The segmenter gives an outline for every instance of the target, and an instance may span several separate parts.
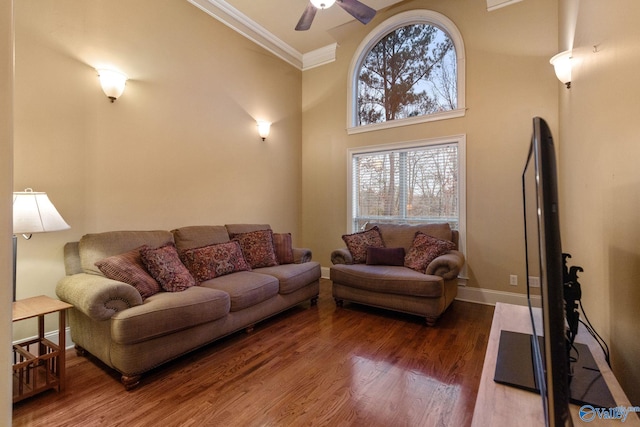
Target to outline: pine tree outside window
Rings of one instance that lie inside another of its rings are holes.
[[[464,46],[459,32],[453,22],[441,14],[426,10],[416,10],[398,14],[376,27],[357,49],[351,64],[348,110],[348,134],[462,116],[465,112],[464,89]]]

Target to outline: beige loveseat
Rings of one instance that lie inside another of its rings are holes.
[[[169,231],[120,231],[84,235],[79,242],[68,243],[65,247],[65,266],[67,275],[59,281],[56,290],[59,299],[75,305],[68,313],[72,339],[80,353],[87,351],[120,373],[125,388],[130,389],[138,385],[142,374],[164,363],[224,336],[243,329],[252,329],[254,324],[307,300],[315,306],[319,292],[320,264],[311,260],[311,252],[307,249],[291,248],[289,239],[289,259],[267,267],[247,268],[229,273],[231,263],[247,261],[241,256],[229,263],[217,263],[214,270],[200,261],[200,269],[214,277],[180,291],[170,292],[162,291],[149,295],[128,283],[107,278],[96,264],[105,265],[101,260],[117,258],[122,254],[141,253],[137,248],[175,248],[176,253],[206,254],[209,249],[236,247],[232,236],[244,236],[260,231],[276,236],[267,225],[238,224],[222,226],[192,226]]]
[[[464,264],[464,255],[457,250],[459,233],[447,224],[407,225],[368,223],[365,232],[345,236],[349,238],[370,237],[376,227],[379,232],[382,242],[367,240],[364,244],[368,252],[368,257],[362,252],[357,260],[349,247],[337,249],[331,255],[330,277],[332,281],[333,295],[338,306],[342,306],[344,301],[348,301],[417,315],[425,317],[427,325],[432,326],[457,295],[457,277]],[[428,239],[425,235],[433,237],[440,241],[450,242],[448,248],[440,252],[447,252],[438,256],[422,268],[417,269],[408,268],[404,256],[415,251],[417,245],[413,247],[417,232],[421,232],[421,237]],[[370,248],[380,246],[386,249]]]

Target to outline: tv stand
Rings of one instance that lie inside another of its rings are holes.
[[[528,307],[501,303],[497,303],[495,309],[494,316],[486,352],[481,379],[471,426],[483,427],[487,426],[518,425],[519,427],[544,425],[542,402],[540,395],[521,389],[495,382],[494,378],[500,338],[502,331],[511,331],[526,334],[531,334],[531,327]],[[575,341],[587,345],[617,405],[627,408],[632,406],[620,386],[605,360],[601,350],[597,343],[584,329],[580,328]],[[572,404],[570,410],[574,425],[585,424],[580,418],[579,410],[581,406]],[[623,426],[640,426],[639,414],[629,413]],[[589,426],[611,425],[612,420],[605,420],[595,417]],[[534,313],[537,329],[541,330],[541,310],[534,307]]]

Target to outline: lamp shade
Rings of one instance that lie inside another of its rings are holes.
[[[266,121],[258,121],[257,124],[259,134],[263,141],[269,136],[271,123]]]
[[[69,229],[70,227],[58,212],[45,192],[35,192],[31,189],[27,189],[23,192],[13,192],[13,234],[27,234],[57,231]]]
[[[569,87],[571,82],[572,76],[572,51],[566,51],[558,54],[551,58],[550,63],[554,66],[554,70],[557,77],[560,81]]]
[[[118,71],[107,69],[97,69],[99,76],[102,88],[106,96],[113,102],[123,94],[128,76]]]

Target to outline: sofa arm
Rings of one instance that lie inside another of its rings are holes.
[[[441,277],[446,280],[450,280],[457,277],[464,264],[465,260],[464,256],[460,251],[453,250],[436,258],[428,265],[425,273],[431,275],[436,275]]]
[[[337,264],[353,264],[353,259],[352,255],[346,246],[345,248],[341,248],[334,250],[331,254],[331,261],[334,265]]]
[[[312,260],[312,252],[310,249],[306,248],[292,248],[293,251],[294,263],[299,264],[309,262]]]
[[[66,276],[59,281],[56,288],[56,294],[60,299],[73,305],[77,309],[92,319],[99,321],[108,320],[116,313],[125,309],[142,304],[142,298],[139,292],[131,285],[110,279],[102,276],[84,273]]]

